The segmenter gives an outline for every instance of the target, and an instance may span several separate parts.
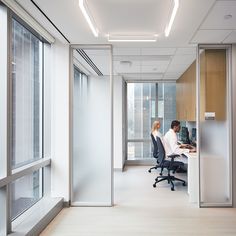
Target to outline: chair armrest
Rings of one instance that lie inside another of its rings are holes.
[[[181,156],[177,154],[171,154],[173,155],[169,155],[166,157],[171,158],[171,162],[175,161],[174,160],[174,158]]]
[[[171,158],[170,165],[169,166],[169,170],[173,170],[174,163],[178,163],[173,160],[177,157],[181,157],[180,156],[179,154],[171,154],[173,155],[169,155],[166,157]],[[177,168],[177,166],[173,172],[174,173]]]

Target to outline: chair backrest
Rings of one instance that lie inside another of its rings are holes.
[[[165,150],[161,140],[158,136],[156,140],[158,151],[158,157],[157,159],[160,164],[162,164],[165,159]]]
[[[154,158],[158,158],[158,150],[157,143],[152,133],[151,136],[151,137],[153,145],[153,156]]]

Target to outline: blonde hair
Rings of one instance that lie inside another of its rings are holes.
[[[156,131],[154,130],[159,130],[160,126],[160,121],[157,120],[153,122],[152,128],[152,132]]]

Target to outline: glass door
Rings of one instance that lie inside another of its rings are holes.
[[[232,159],[231,108],[231,88],[230,65],[230,52],[231,48],[228,46],[200,46],[198,48],[198,104],[198,136],[199,170],[199,201],[200,207],[221,206],[232,206]]]

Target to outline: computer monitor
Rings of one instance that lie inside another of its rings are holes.
[[[196,134],[196,128],[192,128],[192,133],[191,138],[192,142],[196,142],[196,137],[197,139]]]
[[[180,141],[184,143],[185,144],[190,144],[189,133],[188,128],[186,127],[181,127],[180,134],[179,133],[180,137]]]

